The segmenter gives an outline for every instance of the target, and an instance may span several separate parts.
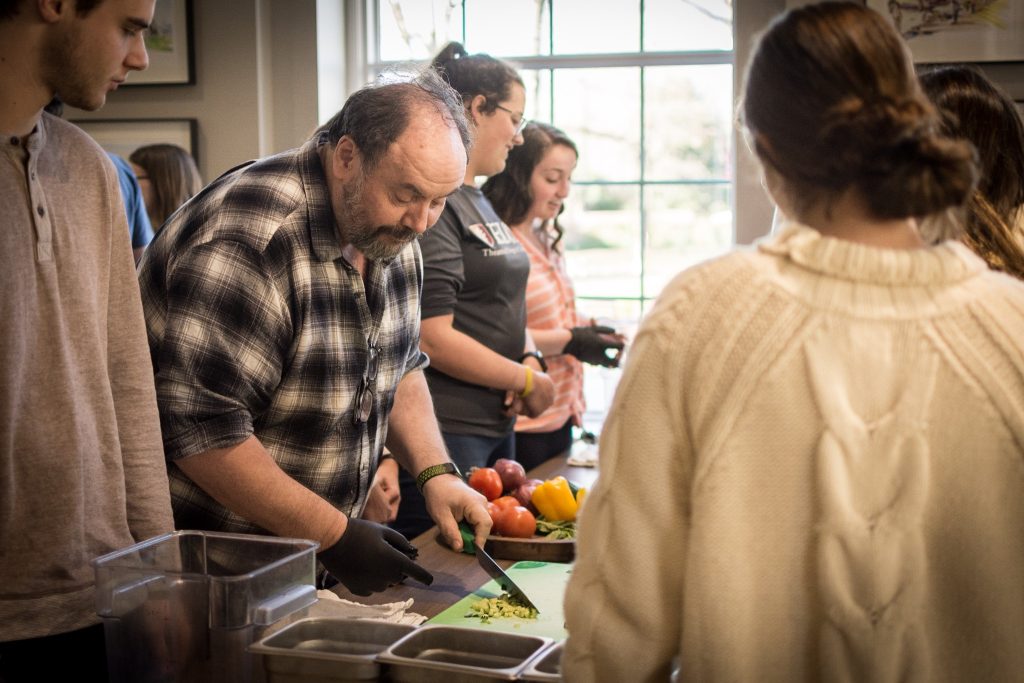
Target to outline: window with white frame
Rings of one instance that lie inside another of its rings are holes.
[[[528,118],[549,122],[566,131],[581,151],[573,189],[560,220],[566,231],[567,260],[581,311],[632,333],[663,287],[683,268],[724,252],[734,245],[732,122],[733,96],[733,0],[435,0],[365,0],[365,34],[358,36],[366,47],[367,80],[388,68],[431,59],[449,40],[459,40],[470,53],[483,52],[515,64],[526,83]],[[598,428],[609,405],[620,371],[588,366],[585,384],[588,406],[587,427]]]

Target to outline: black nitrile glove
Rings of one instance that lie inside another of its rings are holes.
[[[564,348],[563,353],[571,354],[581,361],[591,364],[607,367],[618,367],[618,357],[609,357],[605,352],[610,349],[621,350],[624,345],[621,341],[609,340],[601,335],[615,334],[615,329],[605,326],[585,326],[571,328],[571,338]]]
[[[319,553],[318,558],[330,573],[355,595],[365,596],[385,589],[390,585],[399,583],[407,576],[427,585],[432,583],[433,575],[414,562],[418,552],[401,533],[381,524],[350,517],[346,531],[337,543]]]

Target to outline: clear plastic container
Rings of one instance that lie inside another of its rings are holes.
[[[92,560],[96,575],[97,612],[104,623],[110,681],[178,682],[263,681],[263,672],[257,657],[246,652],[249,645],[269,631],[269,627],[288,617],[300,618],[317,599],[315,585],[315,541],[201,531],[179,531],[157,537]]]

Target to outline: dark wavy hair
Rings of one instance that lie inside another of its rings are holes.
[[[538,122],[529,122],[522,132],[524,142],[510,150],[504,171],[489,178],[481,188],[500,218],[509,226],[516,225],[525,220],[534,198],[531,188],[531,181],[534,170],[544,157],[548,150],[557,145],[569,146],[578,157],[578,150],[574,142],[561,130],[551,125]],[[556,217],[552,225],[557,236],[551,246],[556,249],[565,233]]]
[[[510,98],[512,83],[517,83],[521,86],[525,86],[520,76],[512,66],[503,61],[482,53],[470,55],[460,43],[454,41],[447,44],[433,59],[430,66],[446,80],[462,97],[464,104],[477,95],[482,95],[487,99],[481,110],[488,114],[494,111],[499,103]]]
[[[417,105],[431,105],[458,130],[468,157],[472,141],[461,96],[432,69],[424,69],[410,78],[388,74],[376,83],[365,86],[350,96],[340,111],[315,131],[313,137],[324,136],[333,146],[346,134],[355,143],[361,156],[365,172],[370,172],[380,163],[392,143],[406,130]]]
[[[777,17],[757,39],[745,76],[739,115],[760,161],[782,177],[787,195],[800,211],[819,204],[827,207],[846,190],[855,189],[877,220],[930,216],[965,204],[977,180],[972,147],[941,134],[938,114],[922,92],[906,45],[888,19],[863,5],[847,2],[830,2],[793,9]],[[957,226],[951,224],[944,238]]]
[[[944,130],[953,137],[970,142],[977,149],[981,176],[978,187],[969,200],[965,234],[961,239],[986,260],[990,267],[1024,278],[1024,249],[1014,236],[1016,215],[1024,209],[1024,124],[1012,100],[976,68],[963,65],[955,65],[929,69],[921,74],[920,81],[926,93],[938,108],[942,117]]]

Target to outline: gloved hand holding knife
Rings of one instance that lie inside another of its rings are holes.
[[[349,518],[347,528],[337,543],[321,551],[317,557],[332,576],[338,579],[352,594],[363,596],[380,591],[409,577],[427,585],[432,584],[433,575],[414,561],[419,551],[401,533],[377,523],[355,518]]]

